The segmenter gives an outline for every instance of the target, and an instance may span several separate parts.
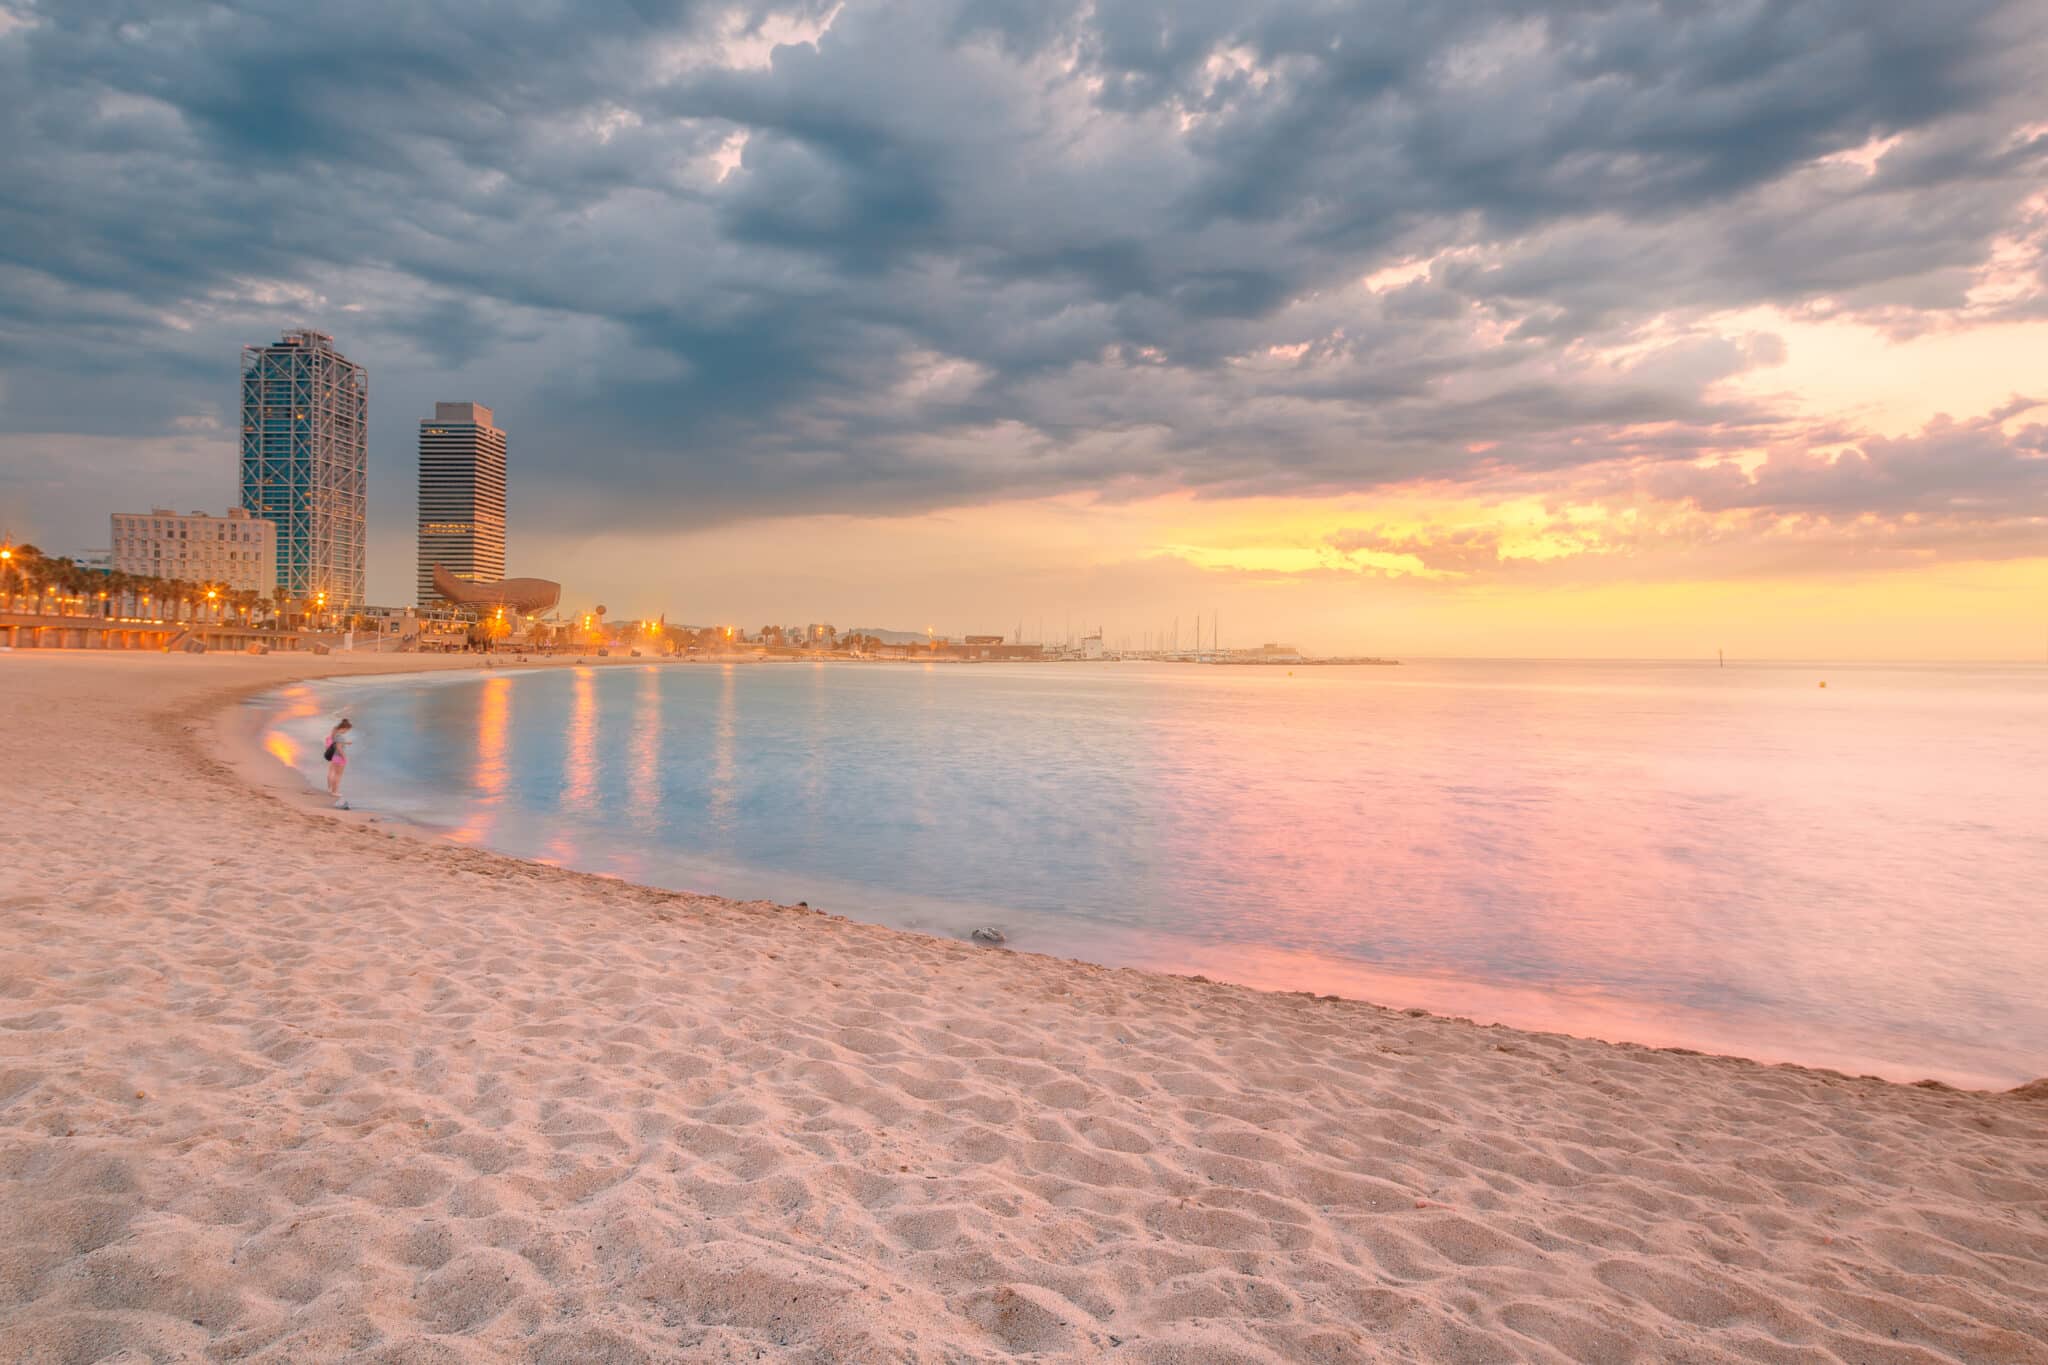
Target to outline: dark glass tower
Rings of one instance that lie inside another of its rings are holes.
[[[314,330],[288,330],[276,344],[242,348],[241,503],[252,516],[276,523],[276,586],[293,600],[323,599],[330,610],[361,605],[365,594],[367,380],[365,371],[335,350],[332,337]]]

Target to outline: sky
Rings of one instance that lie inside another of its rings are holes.
[[[1213,618],[1226,642],[1390,655],[2048,658],[2048,12],[2037,0],[1474,0],[939,0],[741,5],[629,0],[474,5],[0,1],[0,532],[59,552],[105,546],[109,511],[233,502],[238,348],[312,325],[370,372],[371,600],[410,600],[416,427],[437,399],[487,403],[510,434],[509,573],[561,579],[567,604],[702,623],[812,622],[1058,637],[1096,628],[1134,646]]]

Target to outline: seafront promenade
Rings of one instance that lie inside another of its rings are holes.
[[[1965,1092],[1596,1042],[980,948],[784,906],[660,892],[391,832],[370,812],[328,812],[291,774],[236,745],[237,699],[317,675],[479,667],[475,658],[22,651],[0,656],[0,771],[7,773],[6,878],[0,889],[0,1341],[22,1361],[948,1361],[1026,1358],[1152,1362],[1446,1360],[2039,1361],[2048,1332],[2048,1094]]]
[[[305,647],[308,640],[298,632],[280,632],[220,622],[184,621],[139,621],[79,615],[58,615],[0,611],[0,645],[10,649],[139,650],[164,651],[194,640],[211,649],[240,650],[256,644],[272,649],[295,649]]]

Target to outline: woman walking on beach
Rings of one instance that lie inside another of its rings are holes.
[[[351,743],[350,733],[353,724],[344,717],[329,733],[324,754],[328,764],[327,789],[337,809],[348,809],[347,802],[340,797],[339,788],[347,763],[346,748]]]

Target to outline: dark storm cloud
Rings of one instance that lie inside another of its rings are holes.
[[[1752,471],[1726,466],[1664,470],[1653,477],[1650,488],[1660,496],[1684,498],[1709,511],[1766,510],[1847,519],[1865,516],[1923,518],[1962,521],[2029,519],[2048,532],[2048,426],[2029,423],[2010,435],[2005,426],[2013,419],[2039,410],[2043,404],[2021,398],[1980,419],[1939,419],[1914,436],[1867,440],[1858,447],[1829,457],[1799,448],[1774,451]]]
[[[322,325],[371,368],[378,467],[402,470],[412,419],[450,384],[498,406],[519,439],[522,483],[545,517],[671,524],[774,511],[899,509],[1051,491],[1349,492],[1418,477],[1515,479],[1625,458],[1655,465],[1797,439],[1812,423],[1708,386],[1781,357],[1771,338],[1697,335],[1700,318],[1764,303],[1910,330],[2042,310],[2041,216],[2025,207],[2048,175],[2037,93],[2048,74],[2048,20],[2026,0],[1911,3],[1627,0],[1469,5],[1221,0],[519,4],[490,11],[435,4],[166,6],[0,3],[0,431],[152,436],[231,404],[234,347],[291,325]],[[1875,476],[1784,467],[1745,490],[1687,489],[1698,497],[1807,497],[1807,485]],[[1952,496],[2010,494],[2013,465],[1956,460]],[[2023,283],[1989,306],[1972,298],[1996,247]],[[1881,451],[1890,481],[1941,449]]]

